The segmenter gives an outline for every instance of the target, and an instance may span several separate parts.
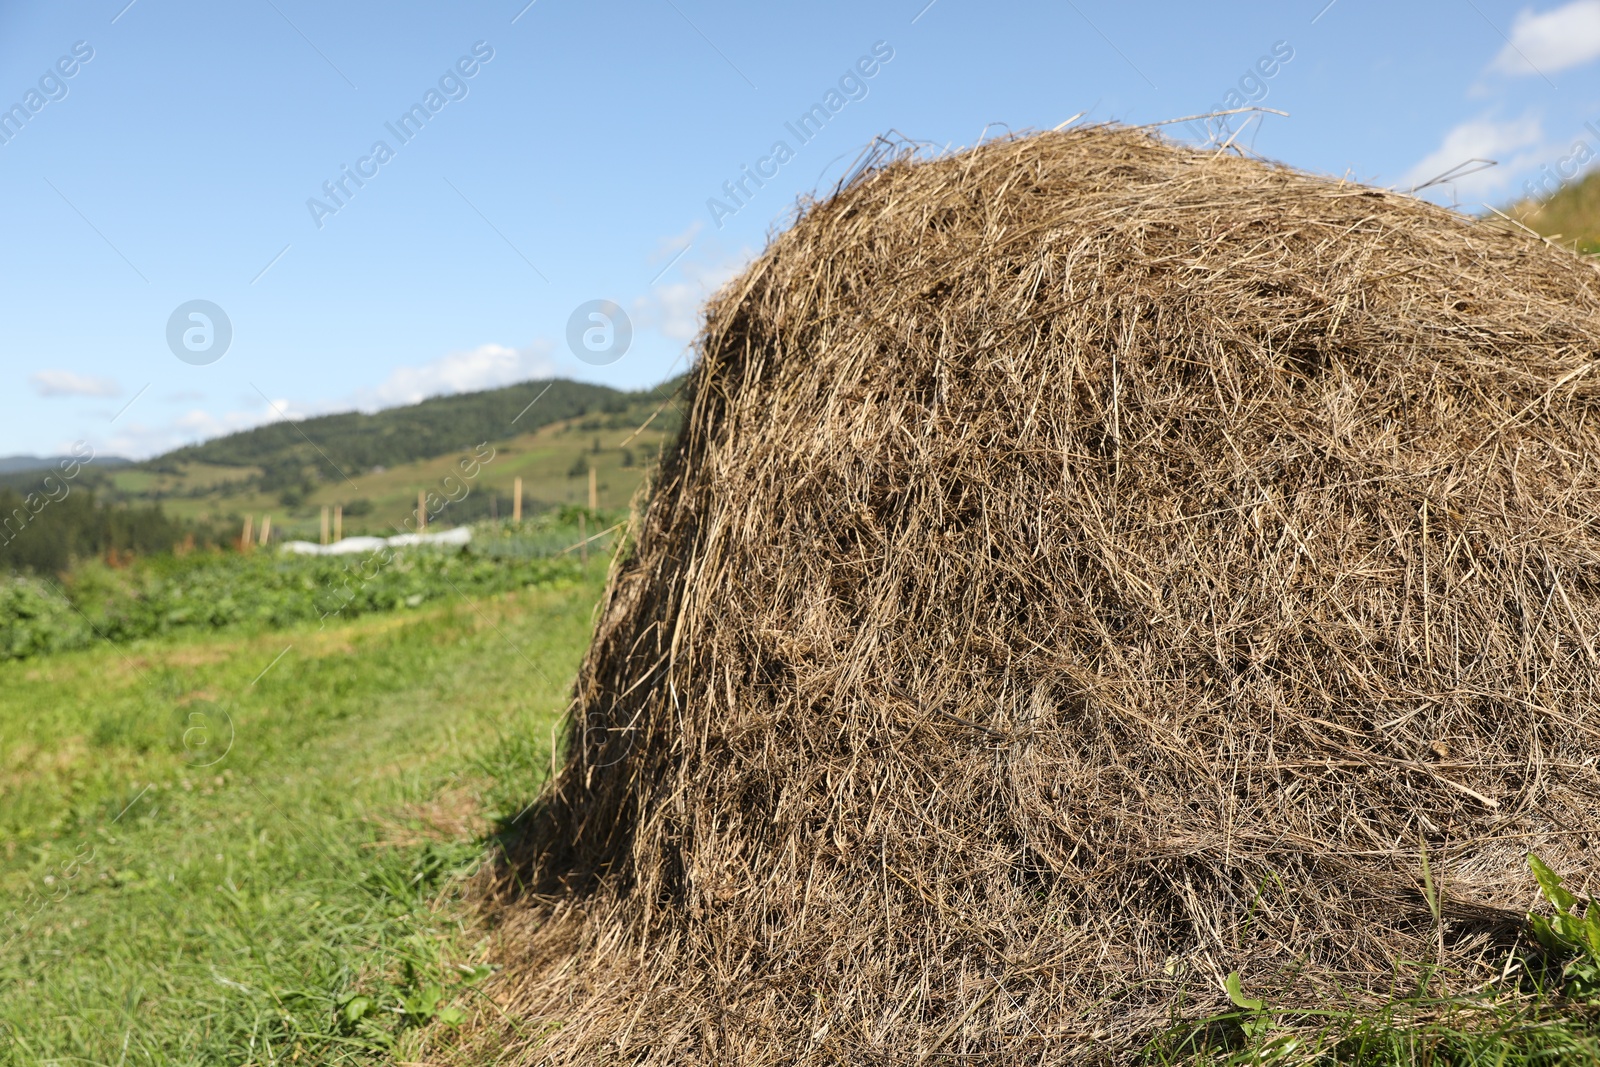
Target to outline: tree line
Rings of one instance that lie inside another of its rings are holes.
[[[159,504],[151,506],[108,506],[97,501],[94,489],[78,485],[62,496],[0,488],[0,572],[63,573],[79,560],[92,557],[116,557],[167,552],[179,547],[205,547],[227,543],[228,534],[219,529],[176,519],[164,513]]]

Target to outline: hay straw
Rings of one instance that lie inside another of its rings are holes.
[[[803,215],[709,305],[680,439],[612,577],[576,694],[568,757],[503,879],[503,976],[494,995],[520,1027],[493,1031],[519,1062],[582,1064],[1068,1063],[1124,1060],[1169,1021],[1228,1010],[1224,976],[1280,1009],[1380,998],[1430,964],[1457,987],[1495,977],[1533,892],[1524,857],[1531,849],[1583,887],[1600,888],[1599,536],[1600,276],[1574,256],[1417,200],[1220,153],[1177,148],[1138,130],[1098,126],[1002,140],[948,158],[885,160]],[[1443,899],[1438,929],[1422,887],[1422,848]]]

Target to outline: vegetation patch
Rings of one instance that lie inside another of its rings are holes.
[[[380,612],[414,610],[426,604],[535,586],[548,587],[572,581],[581,573],[580,554],[562,551],[605,529],[606,515],[571,509],[510,528],[487,523],[473,545],[463,550],[417,547],[339,556],[295,556],[272,551],[147,556],[120,568],[96,562],[81,566],[64,578],[17,576],[0,579],[0,657],[17,659],[90,646],[102,640],[120,643],[187,630],[272,629]]]
[[[0,917],[0,1064],[373,1064],[411,1061],[428,1040],[449,1044],[455,1027],[482,1002],[489,933],[465,902],[464,889],[486,854],[488,829],[526,807],[550,765],[553,728],[584,643],[604,564],[595,559],[563,586],[429,604],[397,618],[372,617],[251,636],[190,631],[146,641],[135,651],[105,645],[0,667]],[[201,699],[228,711],[205,729],[232,732],[225,753],[185,743],[185,711]]]

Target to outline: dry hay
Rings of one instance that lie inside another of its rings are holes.
[[[1381,998],[1436,963],[1453,989],[1495,977],[1532,899],[1526,852],[1595,888],[1600,837],[1600,539],[1597,535],[1600,275],[1568,252],[1400,195],[1105,127],[1017,138],[937,160],[894,159],[808,210],[709,305],[682,436],[612,577],[577,690],[569,754],[528,837],[499,992],[519,1061],[583,1064],[1063,1063],[1126,1058],[1171,1019],[1226,1011],[1225,975],[1276,1007]],[[1423,848],[1445,896],[1441,930],[1420,887]]]

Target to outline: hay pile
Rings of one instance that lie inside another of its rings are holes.
[[[1419,961],[1440,963],[1453,990],[1498,974],[1532,892],[1529,849],[1581,886],[1600,887],[1600,275],[1570,254],[1409,198],[1227,155],[1176,148],[1135,129],[1095,128],[1009,140],[934,161],[890,161],[809,210],[709,306],[682,437],[612,578],[576,695],[569,756],[530,835],[500,993],[523,1061],[561,1064],[1049,1063],[1123,1058],[1171,1019],[1227,1010],[1226,974],[1274,1006],[1322,1005],[1412,986]],[[1447,921],[1437,930],[1420,886],[1424,842]]]

